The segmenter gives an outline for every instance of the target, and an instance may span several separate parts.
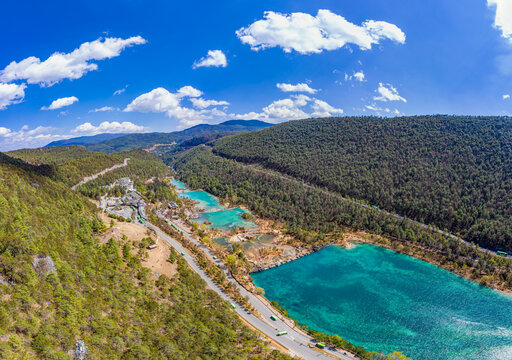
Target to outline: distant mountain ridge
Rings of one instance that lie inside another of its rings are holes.
[[[54,141],[44,146],[46,147],[63,146],[76,145],[82,145],[96,143],[116,138],[124,136],[129,135],[128,133],[118,133],[116,134],[106,133],[96,135],[88,136],[84,136],[73,138],[55,141]]]
[[[230,120],[222,123],[213,125],[207,124],[200,124],[184,130],[167,133],[160,132],[129,134],[124,134],[102,140],[98,140],[101,136],[116,135],[120,134],[104,134],[96,135],[96,138],[90,137],[84,137],[72,139],[68,139],[66,144],[58,141],[50,143],[46,146],[62,146],[74,144],[84,146],[87,150],[109,153],[128,150],[149,148],[157,144],[170,144],[188,140],[201,135],[215,133],[223,133],[244,132],[260,130],[273,126],[273,124],[257,120]]]

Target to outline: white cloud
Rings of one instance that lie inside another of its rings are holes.
[[[62,108],[68,106],[72,105],[74,103],[79,101],[78,97],[72,96],[70,97],[66,97],[55,100],[48,107],[44,106],[40,109],[43,110],[53,110]]]
[[[367,105],[363,109],[363,111],[370,110],[370,111],[374,111],[377,115],[382,116],[388,116],[391,114],[398,116],[403,114],[397,109],[382,108],[375,104],[376,103],[371,103],[373,104]]]
[[[90,62],[94,60],[103,60],[119,56],[124,49],[131,46],[146,43],[146,40],[139,36],[135,36],[127,39],[115,38],[101,38],[91,42],[83,43],[81,46],[70,53],[62,53],[56,52],[44,61],[34,56],[29,57],[19,62],[12,61],[5,69],[0,71],[0,80],[6,82],[18,80],[25,80],[30,84],[38,84],[42,86],[51,86],[65,79],[76,79],[80,78],[89,71],[97,70],[98,65]]]
[[[89,113],[103,112],[114,111],[119,111],[120,109],[116,107],[106,106],[103,107],[95,109],[89,111]]]
[[[201,109],[205,109],[212,106],[226,106],[230,105],[229,102],[225,101],[210,100],[206,100],[202,98],[191,98],[190,100],[192,103],[194,107]]]
[[[200,97],[203,93],[203,92],[191,86],[184,86],[178,90],[177,95],[179,97],[189,97],[193,98]]]
[[[4,110],[10,105],[20,103],[24,98],[25,94],[24,90],[27,86],[24,84],[6,84],[0,82],[0,110]]]
[[[30,130],[28,126],[24,125],[19,131],[12,130],[4,127],[0,127],[0,151],[7,151],[21,148],[34,147],[41,147],[52,141],[68,137],[64,135],[52,134],[53,128],[40,126]]]
[[[193,67],[195,69],[201,67],[226,67],[227,65],[227,60],[225,54],[220,50],[209,50],[206,56],[202,58],[198,61],[194,62]]]
[[[370,104],[372,105],[366,105],[365,108],[369,110],[379,112],[377,111],[382,111],[383,109],[379,107],[375,104]]]
[[[261,113],[251,112],[244,114],[231,114],[231,116],[240,119],[249,120],[254,119],[275,121],[279,121],[299,119],[314,117],[329,117],[343,113],[343,109],[333,107],[324,101],[304,95],[294,95],[289,98],[277,100],[262,109]]]
[[[365,80],[365,75],[363,71],[359,71],[359,72],[354,73],[353,78],[358,81],[360,82],[364,82]]]
[[[504,94],[502,97],[503,100],[510,99],[511,96],[508,94]]]
[[[353,80],[361,82],[367,81],[364,73],[361,69],[361,71],[356,72],[352,75],[347,75],[349,74],[345,73],[345,81],[349,81]]]
[[[180,101],[178,96],[169,92],[165,88],[159,87],[147,93],[141,95],[134,99],[123,111],[126,112],[154,112],[158,113],[160,112],[164,112],[172,108],[179,106]]]
[[[116,90],[113,94],[113,96],[120,95],[125,92],[127,87],[129,86],[127,84],[124,88]]]
[[[208,107],[218,105],[228,105],[226,101],[206,100],[199,98],[203,93],[199,90],[190,86],[184,86],[175,93],[172,93],[161,87],[157,88],[134,99],[123,111],[126,112],[140,112],[145,113],[149,112],[160,113],[164,113],[170,118],[178,119],[182,125],[189,126],[204,122],[204,120],[217,116],[226,115],[215,108],[211,109],[205,109]],[[199,110],[182,106],[181,101],[187,97]]]
[[[284,83],[277,83],[276,85],[281,91],[286,92],[305,92],[310,94],[314,94],[319,90],[311,88],[308,84],[304,83],[299,83],[295,85]]]
[[[377,91],[379,94],[379,96],[374,96],[373,100],[384,101],[400,101],[407,102],[407,100],[401,96],[399,94],[396,88],[394,88],[391,84],[387,84],[379,83],[379,89],[378,87]]]
[[[336,50],[347,44],[353,44],[364,50],[371,49],[372,45],[377,44],[384,39],[389,39],[401,44],[405,43],[405,34],[395,25],[382,21],[367,20],[360,26],[349,22],[345,18],[330,11],[320,9],[316,16],[300,12],[288,14],[283,14],[270,11],[265,12],[264,19],[255,22],[246,27],[239,29],[236,33],[242,43],[250,45],[252,50],[258,50],[275,47],[281,47],[286,52],[296,51],[302,54],[320,53],[324,50]]]
[[[512,2],[509,0],[487,0],[487,5],[491,7],[495,7],[496,11],[495,17],[494,26],[501,31],[503,37],[511,41],[512,41]]]
[[[4,127],[0,127],[0,137],[4,137],[8,135],[8,134],[12,132],[11,131],[10,129]]]
[[[342,114],[344,110],[340,108],[336,108],[330,105],[326,102],[321,100],[315,99],[314,102],[311,107],[314,111],[311,115],[314,117],[328,117],[332,116],[336,114]]]
[[[112,122],[105,121],[97,126],[95,126],[88,122],[81,124],[71,131],[73,133],[86,133],[92,135],[102,133],[138,133],[142,132],[146,130],[146,128],[135,124],[130,122],[122,122],[122,123],[114,121]]]

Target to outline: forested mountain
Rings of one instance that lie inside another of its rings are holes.
[[[262,121],[254,120],[231,120],[216,125],[202,124],[189,128],[185,130],[167,133],[159,133],[161,132],[150,133],[132,134],[92,144],[84,144],[84,147],[90,150],[110,153],[127,150],[149,148],[156,144],[167,144],[178,143],[182,141],[187,140],[200,135],[206,134],[228,132],[243,132],[259,130],[266,128],[273,125]]]
[[[243,325],[239,319],[214,292],[206,289],[204,282],[179,258],[177,272],[172,279],[160,278],[156,280],[149,270],[141,266],[141,256],[132,254],[120,243],[113,240],[101,242],[96,237],[107,228],[96,216],[96,207],[84,197],[53,177],[47,176],[47,165],[40,166],[28,164],[0,153],[0,335],[0,359],[71,359],[78,340],[85,342],[89,359],[242,359],[249,358],[268,359],[281,358],[282,354],[268,350],[255,333]]]
[[[260,165],[328,189],[347,197],[363,200],[387,210],[448,230],[483,246],[512,249],[512,121],[507,117],[468,117],[427,116],[391,118],[355,117],[304,120],[287,122],[262,131],[226,137],[215,142],[213,152],[223,157]]]
[[[71,146],[67,147],[57,147],[34,149],[26,149],[14,151],[8,154],[14,157],[18,158],[32,164],[41,165],[40,170],[44,169],[46,174],[54,180],[64,183],[71,186],[77,183],[84,177],[93,174],[117,164],[122,164],[125,158],[130,158],[129,167],[126,169],[128,177],[129,173],[146,172],[149,178],[149,172],[154,176],[161,175],[167,171],[167,167],[156,157],[143,150],[138,150],[126,151],[113,154],[108,154],[89,151],[79,146]]]
[[[69,145],[71,146],[53,147],[46,147],[34,149],[23,149],[11,151],[6,153],[10,157],[21,159],[27,162],[35,164],[45,164],[49,165],[54,164],[61,164],[69,161],[98,155],[97,153],[86,150],[83,146]]]
[[[54,141],[46,145],[45,147],[63,146],[76,145],[82,145],[101,142],[103,141],[112,139],[123,136],[127,135],[129,134],[115,134],[106,133],[102,134],[88,136],[84,136],[67,139]]]

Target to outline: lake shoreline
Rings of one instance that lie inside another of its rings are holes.
[[[449,271],[455,274],[480,285],[488,287],[506,294],[512,293],[512,289],[503,283],[497,283],[489,281],[486,274],[475,274],[472,267],[458,267],[452,263],[443,261],[444,256],[439,251],[437,252],[432,249],[420,246],[415,243],[405,241],[368,233],[364,231],[351,231],[343,234],[343,238],[335,241],[330,241],[320,245],[315,246],[311,248],[302,246],[299,241],[288,241],[286,245],[294,248],[296,255],[289,256],[285,256],[278,254],[264,261],[251,261],[255,268],[250,270],[249,274],[256,273],[280,266],[316,252],[332,245],[337,245],[348,248],[358,243],[366,243],[376,245],[416,259],[421,260]],[[269,225],[277,222],[267,219],[258,218],[255,222],[258,226],[266,231],[272,231],[284,235],[282,231],[282,224],[278,226]],[[215,196],[219,204],[223,207],[229,208],[235,204]],[[245,204],[236,204],[236,207],[250,212],[250,210]],[[196,189],[192,190],[187,187],[188,191],[208,191],[201,189]],[[246,231],[252,232],[254,229],[246,229]]]

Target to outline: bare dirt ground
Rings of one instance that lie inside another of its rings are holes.
[[[149,268],[152,272],[162,274],[168,276],[170,279],[177,271],[177,265],[167,261],[170,253],[170,246],[162,239],[146,228],[138,224],[125,222],[120,222],[110,218],[104,213],[100,213],[100,216],[104,223],[109,226],[112,220],[114,221],[114,226],[108,229],[98,237],[101,244],[105,243],[111,238],[117,241],[123,241],[123,234],[127,237],[127,241],[131,243],[134,241],[138,242],[145,237],[150,237],[155,241],[157,246],[156,248],[147,250],[148,257],[141,263],[144,267]],[[133,253],[137,253],[137,249],[134,249]]]

